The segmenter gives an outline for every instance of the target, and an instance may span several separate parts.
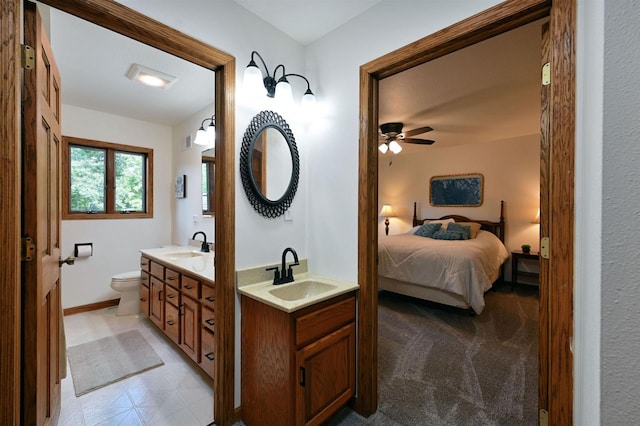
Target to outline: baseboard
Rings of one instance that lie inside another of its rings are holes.
[[[85,305],[78,306],[64,309],[63,312],[64,316],[66,316],[80,313],[85,312],[107,308],[110,307],[119,305],[120,298],[105,301],[97,302]]]

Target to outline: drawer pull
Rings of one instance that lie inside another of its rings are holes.
[[[185,285],[184,287],[189,290],[191,290],[193,287],[189,285]]]
[[[173,299],[174,298],[174,294],[167,294],[167,298],[169,299]]]
[[[176,323],[172,320],[168,320],[167,323],[168,325],[172,326]]]
[[[141,297],[140,300],[141,302],[145,302],[148,300],[146,299]]]
[[[305,367],[300,367],[300,385],[304,387],[305,385],[305,376],[306,374]]]
[[[206,296],[208,297],[205,297],[205,301],[206,300],[210,302],[214,302],[216,300],[212,297],[210,296]]]
[[[168,281],[174,281],[175,279],[175,277],[171,276],[170,276],[165,279]]]
[[[184,312],[183,309],[185,305],[183,304],[182,303],[179,307],[179,316],[184,316]]]
[[[161,289],[158,293],[158,300],[160,301],[164,300],[162,299],[162,295],[163,291]]]
[[[205,354],[205,357],[211,361],[213,361],[215,358],[214,354],[212,351],[211,353]]]
[[[212,326],[215,324],[214,320],[210,319],[208,319],[204,321],[209,325]]]

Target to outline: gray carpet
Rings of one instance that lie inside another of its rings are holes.
[[[123,379],[164,364],[160,358],[140,333],[136,330],[126,332],[67,348],[67,353],[76,396],[80,396],[87,393]]]
[[[334,425],[537,425],[538,301],[536,288],[517,287],[513,294],[506,285],[485,294],[486,308],[480,316],[470,316],[468,312],[381,291],[379,298],[379,410],[366,420],[347,408],[343,410],[328,423]]]

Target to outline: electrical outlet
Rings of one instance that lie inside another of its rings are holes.
[[[289,209],[285,211],[284,216],[284,220],[287,221],[293,221],[292,213],[290,209]]]

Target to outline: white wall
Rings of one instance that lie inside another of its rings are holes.
[[[174,198],[172,203],[174,210],[174,219],[172,223],[172,239],[174,244],[186,245],[196,231],[203,231],[207,236],[207,241],[213,241],[215,237],[215,218],[202,216],[201,176],[202,152],[213,147],[213,145],[197,145],[193,143],[197,131],[205,118],[213,116],[214,110],[213,104],[198,112],[191,117],[172,129],[173,146],[174,178],[178,175],[186,175],[186,197],[180,199]],[[187,149],[185,140],[187,136],[191,136],[191,147]],[[197,236],[199,240],[203,236]]]
[[[394,155],[390,153],[379,157],[379,209],[384,204],[391,204],[397,216],[390,219],[390,235],[408,231],[412,227],[413,203],[417,201],[417,213],[419,218],[437,218],[447,214],[457,214],[477,219],[498,221],[500,216],[500,201],[505,200],[506,246],[509,251],[519,249],[522,244],[531,244],[533,252],[539,249],[539,225],[532,223],[539,207],[540,143],[538,134],[479,144],[468,144],[451,147],[440,147],[436,146],[420,147],[422,154],[411,153]],[[429,181],[432,176],[478,173],[484,176],[483,204],[478,207],[432,207],[429,202]],[[378,229],[379,238],[384,237],[384,218],[380,217]],[[507,280],[510,276],[510,269],[506,267]]]
[[[62,222],[62,257],[73,255],[74,243],[93,242],[94,253],[93,257],[76,259],[75,265],[62,267],[62,300],[64,308],[73,307],[118,298],[120,294],[110,288],[111,277],[115,274],[139,269],[139,249],[155,247],[171,243],[171,225],[170,200],[173,193],[173,178],[166,171],[172,169],[171,148],[171,127],[145,122],[89,110],[69,105],[63,105],[62,118],[62,131],[63,135],[121,144],[152,148],[154,157],[154,217],[149,219],[87,220],[66,220]]]

